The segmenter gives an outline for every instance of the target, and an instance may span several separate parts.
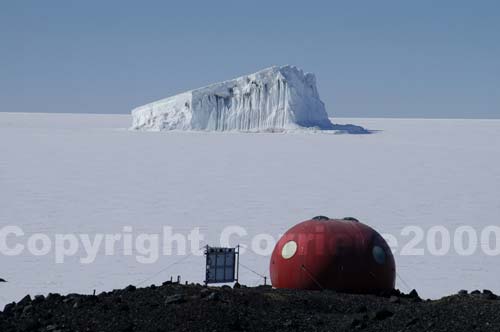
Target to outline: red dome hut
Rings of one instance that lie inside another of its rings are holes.
[[[286,232],[277,243],[272,254],[270,265],[270,276],[273,287],[277,288],[300,289],[332,289],[337,291],[357,293],[372,293],[394,289],[396,272],[394,258],[386,242],[377,231],[353,218],[330,219],[321,215],[310,220],[299,223]]]

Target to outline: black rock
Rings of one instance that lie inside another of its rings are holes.
[[[408,295],[411,298],[420,299],[420,297],[418,293],[414,288]]]
[[[200,292],[201,297],[205,297],[209,295],[212,292],[207,288],[203,288]]]
[[[362,323],[362,321],[356,318],[352,319],[352,320],[350,324],[351,329],[352,328],[360,326]]]
[[[14,302],[10,303],[6,305],[5,304],[4,311],[3,309],[4,314],[10,314],[13,310],[15,308],[16,304],[17,303]]]
[[[0,282],[4,282],[3,283],[7,282],[5,279],[1,278],[0,277]]]
[[[400,298],[396,296],[392,296],[389,298],[389,302],[392,303],[400,303]]]
[[[45,299],[46,298],[42,295],[36,295],[33,300],[32,302],[33,304],[37,304],[43,302]]]
[[[482,293],[478,290],[475,290],[471,292],[471,295],[479,295]]]
[[[124,303],[123,303],[119,305],[118,308],[119,311],[126,312],[130,311],[130,308],[128,304]]]
[[[211,300],[215,301],[220,299],[220,297],[219,293],[213,292],[212,293],[208,295],[207,299],[210,300]]]
[[[482,297],[488,300],[494,300],[498,299],[498,296],[496,295],[491,291],[487,289],[484,289],[482,293]]]
[[[364,305],[362,305],[358,307],[355,311],[357,313],[366,313],[368,310],[366,306]]]
[[[378,320],[383,320],[387,318],[391,317],[395,314],[394,313],[386,309],[382,309],[377,311],[376,311],[373,316],[373,319]]]
[[[492,293],[487,293],[483,294],[483,297],[488,300],[497,300],[498,298],[498,296]]]
[[[132,323],[128,322],[129,323],[126,323],[123,327],[118,330],[120,332],[134,332],[134,325]]]
[[[95,295],[91,295],[84,298],[87,302],[91,302],[94,303],[99,302],[99,297]]]
[[[268,289],[268,290],[272,289],[272,286],[270,285],[260,285],[255,288],[260,289],[264,289],[264,290]]]
[[[27,305],[31,304],[32,300],[30,295],[26,295],[17,305],[17,306],[22,307],[26,306]]]
[[[131,292],[136,290],[136,287],[132,285],[130,285],[126,287],[125,290],[126,291]]]
[[[40,326],[40,324],[37,320],[33,319],[26,319],[28,320],[23,320],[19,326],[21,331],[29,332],[32,331],[37,331]]]
[[[47,311],[39,313],[41,314],[41,318],[42,318],[47,321],[48,321],[52,320],[54,316],[53,311],[53,309],[48,309]]]
[[[26,315],[27,314],[32,311],[33,307],[33,305],[29,304],[31,305],[27,305],[23,307],[23,309],[22,313]]]
[[[419,319],[415,317],[415,318],[412,319],[406,323],[406,327],[412,326],[416,324],[419,320]]]
[[[441,299],[417,303],[410,295],[401,294],[383,298],[376,295],[345,294],[328,291],[277,290],[254,287],[225,291],[218,287],[202,287],[174,285],[169,287],[139,288],[132,292],[118,290],[99,297],[98,301],[90,295],[75,295],[70,298],[52,294],[40,303],[42,297],[22,300],[23,306],[14,303],[6,306],[0,314],[0,332],[18,332],[22,331],[45,332],[94,331],[105,332],[138,331],[165,332],[204,331],[299,331],[310,330],[321,331],[360,330],[377,332],[416,331],[452,331],[456,332],[485,331],[500,332],[500,300],[485,300],[496,294],[486,291],[476,296],[451,295]]]
[[[176,294],[176,295],[167,296],[164,303],[167,305],[172,304],[181,303],[185,301],[185,300],[184,296],[180,294]]]
[[[101,311],[109,311],[110,307],[108,304],[104,303],[105,304],[100,305],[100,307],[99,307]]]
[[[468,291],[466,290],[461,290],[457,293],[460,295],[467,295],[468,293]]]
[[[47,297],[47,300],[50,301],[57,301],[61,299],[63,297],[60,294],[56,293],[49,293]]]

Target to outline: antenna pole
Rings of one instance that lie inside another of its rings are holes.
[[[208,243],[205,247],[206,264],[205,265],[205,282],[204,280],[205,287],[208,286],[208,278],[209,280],[208,272],[209,274],[208,265],[208,254],[209,246]]]
[[[236,275],[236,282],[239,283],[239,272],[240,256],[240,245],[238,244],[236,248],[237,248],[237,258]]]

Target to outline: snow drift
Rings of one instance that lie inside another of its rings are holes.
[[[323,103],[320,99],[316,86],[316,80],[313,73],[305,73],[295,66],[275,66],[252,74],[183,93],[136,108],[132,111],[133,121],[132,129],[139,130],[200,130],[223,131],[233,130],[242,131],[278,131],[308,127],[314,127],[320,129],[336,129],[329,119]]]

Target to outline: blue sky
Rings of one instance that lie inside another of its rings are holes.
[[[272,65],[293,64],[316,74],[320,95],[331,115],[342,117],[407,117],[500,118],[500,1],[479,1],[269,1],[124,1],[17,1],[3,2],[0,7],[0,111],[17,112],[59,112],[126,113],[136,106],[186,90],[249,73]]]

